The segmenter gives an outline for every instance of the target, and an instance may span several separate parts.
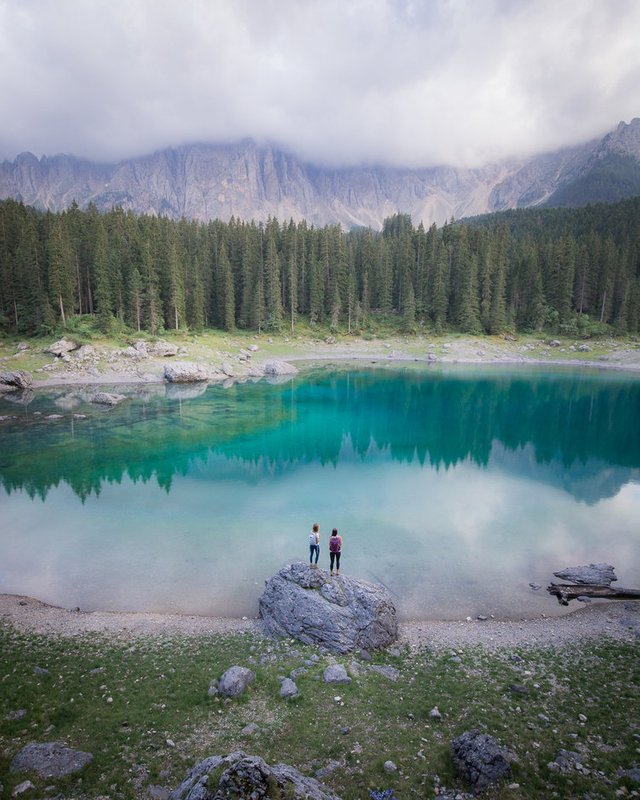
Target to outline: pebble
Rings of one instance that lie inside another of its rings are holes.
[[[396,764],[392,761],[390,760],[386,760],[383,765],[383,769],[389,774],[391,774],[397,772],[397,768]]]

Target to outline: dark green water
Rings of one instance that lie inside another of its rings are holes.
[[[640,585],[640,380],[620,374],[534,369],[431,368],[423,371],[316,370],[283,384],[255,383],[200,389],[157,386],[130,389],[131,399],[110,410],[88,403],[96,388],[40,393],[19,403],[0,398],[0,414],[16,414],[18,419],[0,423],[0,591],[23,593],[66,606],[232,615],[253,614],[264,580],[286,560],[307,557],[307,534],[312,522],[319,521],[323,537],[320,563],[327,564],[326,533],[335,525],[344,537],[343,572],[388,584],[403,616],[459,618],[480,613],[513,616],[560,611],[554,599],[528,588],[528,582],[547,584],[554,569],[601,559],[616,565],[621,585]],[[44,419],[54,412],[63,419]]]

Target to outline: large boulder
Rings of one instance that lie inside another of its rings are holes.
[[[209,380],[209,373],[205,367],[199,364],[191,362],[176,362],[164,366],[164,377],[168,382],[175,383],[195,383]]]
[[[17,390],[21,390],[30,389],[33,384],[33,379],[31,373],[21,370],[14,370],[0,373],[0,392],[11,392]]]
[[[604,585],[608,586],[613,582],[617,581],[613,566],[605,563],[592,564],[566,568],[553,574],[560,579],[583,585]]]
[[[34,772],[42,778],[57,778],[76,773],[85,768],[93,759],[92,754],[72,749],[58,742],[49,742],[47,743],[31,743],[22,748],[13,759],[10,766],[10,772]]]
[[[264,374],[268,376],[276,376],[293,375],[297,374],[299,370],[294,366],[287,362],[279,360],[269,360],[264,365]]]
[[[341,800],[318,780],[303,775],[291,766],[284,764],[269,765],[261,758],[238,751],[225,756],[211,756],[196,765],[187,775],[181,785],[170,794],[169,800],[236,800],[240,798],[250,798],[260,800],[264,798],[285,797],[291,800]]]
[[[511,775],[510,763],[513,759],[513,755],[499,744],[495,738],[474,728],[464,733],[452,742],[453,759],[455,767],[462,776],[471,786],[474,794],[480,793],[498,781]]]
[[[111,406],[117,405],[127,399],[125,395],[116,393],[98,392],[92,396],[91,401],[92,403],[97,404]]]
[[[322,645],[335,652],[346,653],[358,649],[372,650],[386,647],[397,638],[397,620],[395,607],[386,587],[343,576],[330,577],[325,570],[313,568],[303,562],[295,562],[285,566],[265,583],[265,589],[259,601],[259,610],[266,629],[272,635],[284,637],[291,636],[305,643]]]
[[[73,341],[62,338],[44,349],[44,352],[59,357],[65,356],[70,352],[79,349],[79,344]]]

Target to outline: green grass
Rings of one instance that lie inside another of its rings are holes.
[[[20,634],[5,626],[0,631],[0,798],[10,798],[16,785],[28,776],[8,773],[12,756],[28,742],[59,741],[94,754],[94,762],[80,775],[53,782],[28,775],[42,795],[46,785],[71,796],[136,798],[147,784],[177,787],[189,767],[208,755],[228,753],[238,748],[263,757],[268,763],[288,762],[310,776],[333,759],[343,764],[324,781],[347,800],[367,797],[370,789],[394,788],[398,798],[432,797],[436,774],[444,786],[463,786],[452,769],[450,741],[465,730],[479,726],[515,751],[514,779],[521,788],[508,789],[506,784],[490,794],[496,798],[598,797],[611,799],[624,783],[615,773],[640,761],[640,666],[637,646],[607,642],[582,650],[570,648],[489,652],[483,649],[377,655],[376,662],[396,665],[402,676],[396,683],[363,668],[350,686],[326,686],[321,678],[328,659],[315,648],[245,636],[138,639],[130,642],[96,638],[58,639]],[[244,697],[230,702],[208,696],[209,682],[235,663],[252,667],[257,678]],[[279,678],[315,655],[320,657],[297,681],[301,696],[288,702],[279,698]],[[561,748],[577,751],[589,773],[562,775],[547,768]],[[253,720],[261,731],[249,739],[241,735],[241,729]],[[399,772],[389,777],[382,768],[388,758],[397,764]],[[20,708],[28,712],[22,720],[10,721],[5,717]],[[511,684],[525,685],[529,693],[521,696],[509,690]],[[435,723],[428,714],[437,704],[444,718]],[[34,665],[49,669],[49,675],[34,674]],[[353,659],[339,657],[349,670]]]

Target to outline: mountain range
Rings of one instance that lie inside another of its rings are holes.
[[[29,152],[0,164],[0,198],[13,198],[40,209],[64,210],[75,200],[82,209],[92,202],[102,212],[117,206],[139,213],[200,220],[240,218],[265,222],[270,216],[282,220],[306,220],[315,225],[341,223],[344,227],[365,226],[380,229],[385,218],[397,213],[411,214],[414,224],[429,224],[514,208],[537,206],[579,206],[597,202],[612,202],[640,194],[640,118],[635,118],[628,124],[623,122],[601,139],[529,158],[508,159],[478,168],[441,166],[418,169],[375,166],[328,168],[307,163],[277,147],[248,140],[226,145],[196,144],[167,149],[114,164],[101,164],[67,155],[38,158]]]

